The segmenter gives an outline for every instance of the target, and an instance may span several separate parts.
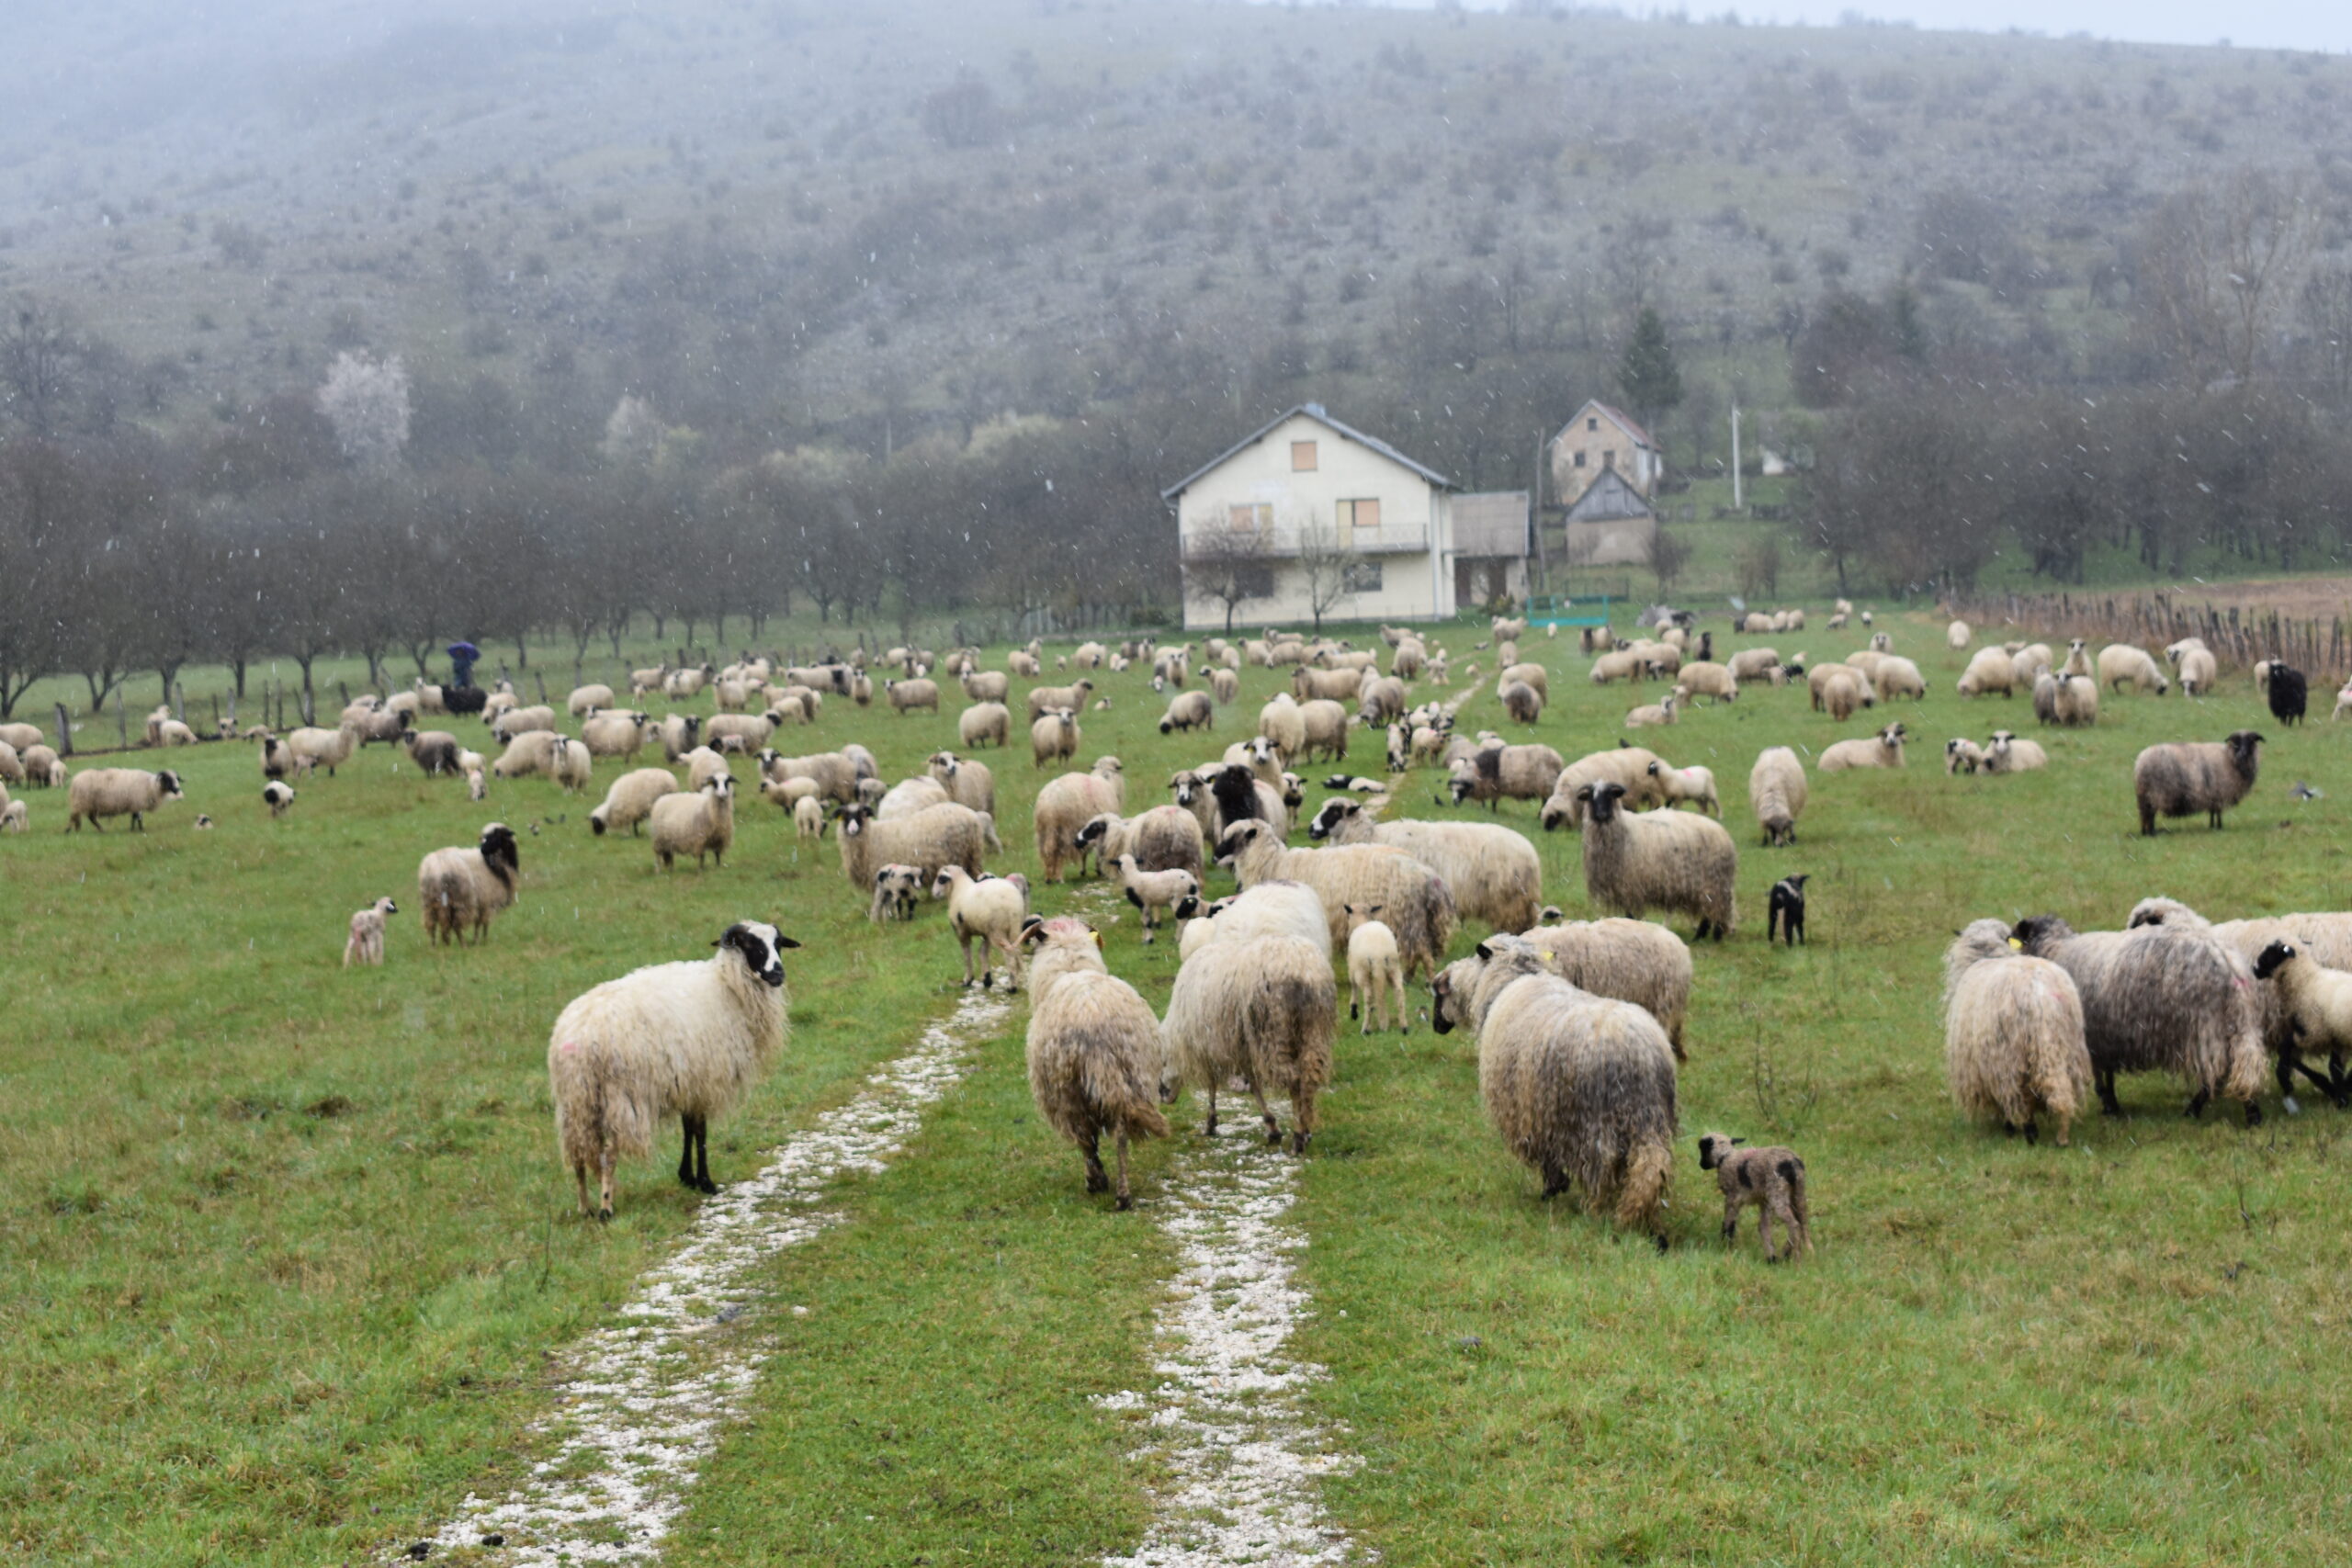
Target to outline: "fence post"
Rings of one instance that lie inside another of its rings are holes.
[[[121,750],[128,750],[127,714],[122,686],[118,685],[115,691],[119,737]]]
[[[74,755],[73,728],[66,705],[62,702],[53,705],[57,726],[57,750],[61,758]]]

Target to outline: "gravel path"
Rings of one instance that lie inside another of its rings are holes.
[[[709,1332],[758,1309],[759,1292],[775,1254],[842,1224],[849,1215],[820,1206],[841,1177],[881,1171],[920,1127],[924,1113],[970,1068],[973,1044],[998,1027],[1011,1009],[1001,994],[975,992],[944,1022],[929,1026],[912,1049],[875,1071],[862,1093],[784,1144],[758,1176],[728,1186],[703,1205],[681,1251],[646,1278],[632,1301],[566,1354],[556,1409],[534,1427],[534,1437],[552,1436],[558,1448],[517,1489],[496,1500],[469,1495],[451,1521],[431,1539],[433,1553],[501,1540],[478,1560],[511,1565],[652,1562],[726,1425],[732,1419],[774,1344],[763,1334]]]

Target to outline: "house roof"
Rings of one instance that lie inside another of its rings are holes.
[[[1523,558],[1529,552],[1529,492],[1518,491],[1472,493],[1457,496],[1451,507],[1455,553],[1459,557]]]
[[[1568,423],[1570,427],[1588,409],[1596,411],[1620,426],[1640,445],[1653,450],[1660,450],[1657,443],[1642,425],[1622,411],[1595,398],[1580,407]]]
[[[1569,524],[1654,516],[1653,509],[1616,469],[1604,469],[1566,511],[1565,521]]]
[[[1312,419],[1345,439],[1355,441],[1374,452],[1410,469],[1437,487],[1450,490],[1455,487],[1444,476],[1407,457],[1387,443],[1351,427],[1331,417],[1320,403],[1306,402],[1286,411],[1161,492],[1163,501],[1170,502],[1204,476],[1294,418],[1302,416]]]

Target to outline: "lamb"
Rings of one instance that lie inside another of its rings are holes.
[[[1768,1263],[1812,1252],[1804,1161],[1786,1146],[1740,1147],[1744,1140],[1712,1132],[1700,1139],[1700,1168],[1713,1170],[1725,1204],[1722,1233],[1726,1244],[1736,1244],[1739,1211],[1751,1204],[1758,1208],[1759,1240]],[[1964,647],[1968,634],[1964,623],[1953,622],[1951,633],[1954,647]],[[1771,1226],[1776,1218],[1781,1224],[1785,1245],[1776,1256]]]
[[[1721,807],[1712,769],[1697,765],[1676,768],[1658,759],[1653,761],[1646,771],[1667,807],[1689,803],[1708,816],[1721,818]]]
[[[1161,913],[1189,897],[1196,897],[1201,889],[1201,878],[1193,872],[1179,869],[1148,871],[1133,853],[1109,858],[1104,869],[1121,886],[1127,900],[1142,913],[1143,942],[1148,945],[1154,942]]]
[[[978,977],[983,989],[992,988],[993,969],[988,961],[990,948],[1003,955],[1008,974],[1008,989],[1019,989],[1022,979],[1021,941],[1029,915],[1026,878],[990,876],[976,879],[961,864],[944,865],[932,883],[932,897],[946,899],[949,927],[960,944],[965,971],[962,986],[968,989],[974,982],[973,943],[978,942],[982,962]]]
[[[331,777],[334,776],[337,767],[349,760],[358,742],[359,733],[356,727],[345,725],[334,729],[306,727],[295,728],[285,739],[284,744],[294,759],[296,767],[304,773],[323,765]]]
[[[446,848],[429,852],[419,863],[418,883],[428,943],[461,943],[469,928],[476,943],[485,941],[492,917],[514,903],[520,869],[516,838],[511,828],[500,821],[484,826],[475,848]]]
[[[1768,913],[1768,946],[1779,936],[1784,938],[1788,946],[1804,944],[1806,912],[1804,885],[1809,879],[1809,873],[1784,876],[1770,889]]]
[[[1660,813],[1636,818],[1620,808],[1626,791],[1611,780],[1580,787],[1585,811],[1582,850],[1588,897],[1593,905],[1637,919],[1654,907],[1692,916],[1699,938],[1724,939],[1735,930],[1736,851],[1727,831],[1713,818],[1680,813]]]
[[[1266,934],[1249,941],[1210,940],[1184,959],[1173,983],[1162,1028],[1162,1098],[1170,1098],[1176,1086],[1190,1082],[1205,1096],[1207,1135],[1216,1135],[1217,1089],[1235,1075],[1242,1077],[1258,1103],[1270,1145],[1282,1144],[1281,1125],[1266,1102],[1269,1091],[1290,1100],[1293,1114],[1292,1151],[1304,1156],[1316,1128],[1315,1100],[1329,1081],[1337,1030],[1337,991],[1328,950],[1296,936]]]
[[[2012,696],[2017,681],[2016,666],[2010,655],[2001,648],[1989,646],[1977,651],[1956,683],[1958,694],[1964,697],[1973,697],[1996,692],[2006,698]]]
[[[273,780],[266,784],[262,792],[262,798],[273,820],[281,819],[293,804],[296,795],[295,790],[282,781]]]
[[[367,908],[354,912],[349,919],[347,940],[342,964],[345,969],[356,964],[368,966],[379,966],[384,960],[385,917],[397,912],[397,905],[391,897],[384,896]]]
[[[1034,836],[1045,879],[1058,883],[1071,855],[1076,855],[1080,871],[1084,868],[1085,847],[1080,841],[1081,832],[1092,820],[1107,813],[1116,815],[1124,804],[1123,780],[1115,759],[1104,758],[1089,773],[1064,773],[1050,781],[1039,791],[1033,807]]]
[[[2022,1130],[2030,1145],[2038,1139],[2038,1119],[2044,1112],[2056,1118],[2058,1145],[2067,1145],[2072,1120],[2081,1112],[2091,1091],[2094,1071],[2087,1047],[2083,1001],[2072,976],[2055,962],[2019,953],[2003,922],[1984,919],[1969,924],[1946,953],[1944,990],[1947,1078],[1952,1099],[1966,1115],[1998,1118],[2006,1134]]]
[[[894,820],[933,805],[945,803],[951,798],[944,785],[927,773],[903,780],[882,794],[874,810],[877,820]]]
[[[914,916],[916,905],[925,883],[922,867],[891,862],[876,868],[872,880],[873,892],[869,908],[869,920],[877,923],[889,920],[910,920]]]
[[[581,739],[593,758],[633,759],[645,742],[649,718],[644,713],[628,710],[601,710],[590,715],[582,727]]]
[[[925,883],[933,879],[944,866],[956,863],[976,876],[983,870],[983,858],[994,836],[992,819],[949,802],[933,806],[912,815],[886,822],[875,820],[869,809],[857,804],[842,807],[836,818],[843,873],[853,887],[862,892],[871,887],[875,868],[885,863],[915,864]]]
[[[639,834],[641,825],[659,799],[679,792],[675,777],[665,768],[642,768],[625,773],[612,784],[603,803],[588,815],[593,834],[600,836],[628,829],[633,836]]]
[[[85,818],[96,831],[103,832],[103,818],[129,816],[134,831],[143,832],[143,816],[158,810],[164,803],[184,798],[180,775],[169,769],[150,773],[135,769],[105,768],[87,770],[72,777],[69,788],[69,832],[77,831]]]
[[[2254,964],[2256,979],[2272,982],[2286,1025],[2287,1040],[2278,1053],[2277,1077],[2287,1110],[2293,1111],[2293,1073],[2300,1068],[2314,1086],[2327,1092],[2339,1110],[2352,1104],[2341,1066],[2346,1051],[2352,1046],[2352,974],[2322,964],[2305,943],[2278,937],[2266,944]],[[2330,1077],[2323,1080],[2301,1057],[2306,1048],[2325,1048],[2330,1055]]]
[[[1541,863],[1533,845],[1516,830],[1496,824],[1407,820],[1379,823],[1359,800],[1327,799],[1308,826],[1310,837],[1336,844],[1377,843],[1401,850],[1442,876],[1453,897],[1458,912],[1508,934],[1532,926],[1540,902]]]
[[[1194,728],[1209,728],[1214,727],[1214,704],[1210,694],[1204,691],[1193,690],[1180,693],[1170,700],[1159,723],[1159,731],[1164,735],[1178,731],[1189,731]]]
[[[613,708],[616,700],[611,685],[598,683],[579,686],[573,689],[567,701],[567,712],[574,718],[583,717],[598,710]]]
[[[1944,751],[1947,776],[1963,773],[1973,775],[1984,765],[1984,752],[1974,741],[1962,738],[1949,739]]]
[[[1792,749],[1774,746],[1760,752],[1751,771],[1748,784],[1750,805],[1763,831],[1765,847],[1788,847],[1795,843],[1794,825],[1806,805],[1808,788],[1804,772]]]
[[[789,1000],[780,953],[799,945],[763,921],[737,921],[717,940],[712,959],[651,965],[592,988],[563,1009],[551,1033],[548,1060],[560,1152],[575,1177],[582,1214],[611,1219],[616,1160],[649,1155],[659,1122],[675,1114],[683,1129],[678,1179],[690,1190],[714,1194],[707,1153],[707,1124],[735,1109],[786,1040]],[[589,1206],[591,1169],[598,1176],[599,1203]]]
[[[1204,873],[1203,833],[1193,814],[1180,806],[1159,806],[1129,819],[1106,812],[1089,820],[1079,831],[1076,841],[1082,856],[1091,851],[1103,865],[1130,855],[1145,872],[1185,871],[1198,880]]]
[[[28,803],[23,800],[6,800],[5,786],[0,786],[0,832],[25,833],[29,830],[29,816]]]
[[[1984,752],[1984,771],[1989,773],[2003,774],[2042,769],[2047,763],[2047,751],[2037,741],[2018,739],[2011,731],[1995,731]]]
[[[1512,1153],[1540,1175],[1546,1199],[1580,1186],[1590,1209],[1612,1208],[1618,1224],[1649,1228],[1664,1247],[1660,1213],[1670,1180],[1678,1119],[1675,1055],[1658,1021],[1639,1007],[1591,994],[1558,977],[1547,953],[1524,938],[1497,937],[1480,944],[1474,956],[1452,964],[1435,981],[1431,1025],[1442,1035],[1463,1024],[1478,1038],[1480,1093],[1489,1120]]]
[[[1948,627],[1947,636],[1948,646],[1955,651],[1967,649],[1973,637],[1973,632],[1968,623],[1963,620],[1954,619]]]
[[[1904,745],[1906,735],[1905,726],[1898,723],[1888,726],[1872,738],[1840,740],[1823,750],[1816,760],[1816,767],[1823,773],[1871,768],[1901,768],[1905,766]]]
[[[1085,1164],[1087,1192],[1114,1191],[1117,1210],[1131,1209],[1127,1150],[1132,1140],[1167,1135],[1170,1128],[1158,1104],[1157,1071],[1161,1047],[1159,1022],[1132,986],[1109,975],[1102,961],[1099,933],[1074,918],[1030,921],[1020,940],[1037,950],[1032,974],[1032,1012],[1026,1038],[1026,1060],[1032,1094],[1041,1120],[1078,1146]],[[1106,1134],[1114,1140],[1117,1164],[1116,1189],[1102,1168],[1099,1144]]]
[[[1405,998],[1406,982],[1394,931],[1378,919],[1380,906],[1346,905],[1347,960],[1351,995],[1349,1017],[1362,1020],[1360,1033],[1367,1034],[1388,1024],[1382,1022],[1383,1011],[1399,1032],[1409,1032],[1409,1017]]]
[[[2243,961],[2209,930],[2165,924],[2117,932],[2079,933],[2053,914],[2021,920],[2010,933],[2028,955],[2052,960],[2070,975],[2081,997],[2087,1048],[2098,1097],[2108,1114],[2121,1114],[2114,1080],[2121,1071],[2172,1070],[2195,1089],[2188,1114],[2196,1117],[2217,1092],[2245,1102],[2247,1125],[2258,1124],[2263,1049],[2256,998]]]
[[[1624,728],[1671,726],[1677,722],[1677,694],[1669,692],[1658,704],[1638,706],[1629,711],[1623,721]]]
[[[2213,831],[2222,829],[2223,812],[2243,801],[2253,789],[2258,773],[2259,749],[2266,738],[2254,731],[2239,729],[2219,743],[2185,742],[2163,743],[2144,749],[2134,761],[2133,779],[2143,836],[2154,836],[2157,818],[2185,818],[2204,812]]]
[[[792,804],[792,813],[797,838],[805,843],[821,838],[826,821],[823,806],[812,794],[802,796]]]
[[[1458,806],[1467,799],[1481,802],[1497,811],[1500,798],[1542,801],[1553,793],[1564,767],[1558,752],[1547,745],[1531,744],[1509,746],[1496,743],[1481,746],[1470,758],[1456,761],[1449,772],[1448,793],[1452,804]]]
[[[1344,905],[1349,902],[1383,905],[1408,974],[1418,971],[1433,976],[1457,922],[1457,909],[1446,882],[1428,866],[1401,851],[1384,845],[1356,845],[1305,850],[1286,850],[1262,822],[1244,821],[1228,828],[1218,842],[1219,863],[1231,866],[1243,888],[1272,880],[1297,881],[1314,889],[1323,900],[1332,944],[1344,938]]]
[[[1074,756],[1082,738],[1073,710],[1066,707],[1054,710],[1035,720],[1032,728],[1033,768],[1042,769],[1050,762],[1067,761]]]
[[[2126,686],[2162,696],[2169,692],[2171,683],[2151,654],[2137,646],[2119,643],[2105,646],[2097,656],[2097,683],[2120,693]]]

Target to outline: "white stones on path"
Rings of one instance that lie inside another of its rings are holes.
[[[1290,1356],[1287,1343],[1311,1306],[1295,1277],[1291,1256],[1307,1243],[1285,1220],[1297,1194],[1300,1161],[1266,1145],[1258,1119],[1242,1115],[1214,1141],[1180,1132],[1191,1145],[1172,1159],[1159,1197],[1148,1207],[1179,1248],[1180,1269],[1155,1322],[1159,1387],[1105,1397],[1104,1409],[1149,1411],[1148,1449],[1162,1458],[1172,1478],[1142,1545],[1133,1555],[1106,1559],[1107,1568],[1220,1568],[1230,1563],[1287,1568],[1363,1560],[1320,1507],[1317,1481],[1360,1463],[1305,1416],[1297,1392],[1327,1371]]]
[[[1000,1025],[1010,1007],[1000,994],[974,992],[946,1021],[929,1026],[912,1050],[875,1070],[862,1093],[781,1145],[768,1167],[704,1202],[680,1252],[646,1277],[635,1297],[564,1356],[556,1409],[533,1427],[533,1436],[552,1438],[557,1450],[502,1500],[470,1495],[432,1541],[435,1554],[501,1537],[503,1542],[479,1560],[518,1565],[645,1562],[655,1559],[692,1486],[774,1347],[763,1335],[710,1333],[741,1315],[755,1298],[775,1253],[818,1236],[850,1216],[819,1205],[846,1174],[880,1172],[920,1128],[924,1113],[970,1068],[973,1044]]]

